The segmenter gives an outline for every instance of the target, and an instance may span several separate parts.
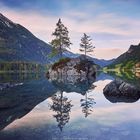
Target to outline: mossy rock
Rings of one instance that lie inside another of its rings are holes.
[[[61,59],[57,62],[52,65],[52,70],[57,70],[59,68],[63,68],[66,64],[68,62],[72,59],[69,58],[63,58]]]

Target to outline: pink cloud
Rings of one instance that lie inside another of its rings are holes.
[[[94,53],[93,56],[100,58],[108,59],[116,57],[128,49],[128,47],[132,44],[139,44],[139,40],[140,32],[136,29],[140,28],[140,22],[139,20],[131,22],[131,19],[119,17],[119,18],[114,14],[107,13],[99,15],[95,18],[90,18],[83,12],[76,11],[71,10],[71,13],[65,12],[65,14],[61,15],[62,19],[62,20],[67,27],[70,32],[71,42],[72,40],[73,45],[71,46],[71,50],[78,53],[79,51],[79,44],[81,37],[84,32],[88,33],[93,39],[94,44],[96,48]],[[53,37],[51,35],[55,28],[56,23],[59,17],[50,15],[48,14],[43,14],[36,11],[29,10],[27,11],[19,11],[7,8],[7,7],[2,6],[1,8],[2,14],[9,18],[13,21],[22,25],[31,31],[34,35],[43,40],[49,43],[52,38]],[[115,40],[105,40],[100,39],[96,40],[94,33],[103,33],[101,32],[113,34],[124,35],[129,37],[129,39]],[[124,30],[118,27],[120,27],[122,23],[127,25],[131,27],[129,30]],[[79,22],[76,18],[77,16],[86,20]]]

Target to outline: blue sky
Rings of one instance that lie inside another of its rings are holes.
[[[100,58],[104,58],[108,59],[116,57],[128,49],[131,44],[136,44],[140,43],[140,10],[139,6],[140,4],[140,0],[0,0],[0,9],[1,13],[2,13],[13,21],[19,23],[27,28],[32,32],[38,37],[44,41],[49,42],[52,38],[51,34],[54,30],[56,22],[57,22],[58,18],[61,18],[63,23],[68,27],[70,34],[71,40],[73,44],[71,47],[71,51],[78,52],[80,40],[81,37],[84,32],[90,35],[96,48],[93,56]]]

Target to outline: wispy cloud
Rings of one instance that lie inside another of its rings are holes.
[[[45,41],[48,42],[52,39],[51,35],[55,28],[56,23],[58,18],[62,18],[63,23],[67,26],[70,32],[71,41],[73,42],[72,51],[78,52],[80,39],[84,32],[89,34],[93,38],[93,42],[96,47],[96,50],[94,56],[101,58],[103,57],[108,59],[114,57],[116,57],[127,49],[132,44],[139,44],[140,33],[138,29],[140,28],[140,17],[132,18],[132,16],[123,16],[113,11],[104,10],[104,6],[97,2],[92,4],[90,3],[86,4],[83,10],[84,5],[79,5],[75,7],[70,6],[75,4],[68,1],[63,2],[63,7],[58,13],[58,8],[55,12],[58,14],[53,14],[53,12],[49,12],[50,6],[46,6],[46,11],[42,7],[42,10],[37,10],[34,8],[12,8],[5,3],[0,3],[1,13],[2,13],[13,21],[19,23],[24,26],[36,35],[36,36]],[[22,5],[31,5],[26,0]],[[113,50],[108,48],[118,48],[118,50]],[[50,5],[49,1],[47,5]],[[40,5],[42,5],[43,1]]]

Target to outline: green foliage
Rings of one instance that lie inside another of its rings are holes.
[[[122,71],[119,72],[119,73],[115,71],[109,71],[107,72],[108,74],[113,76],[114,78],[118,78],[123,80],[124,81],[128,83],[133,84],[136,86],[140,87],[139,82],[140,84],[140,80],[135,74],[132,70],[125,70],[127,71],[124,70]]]
[[[31,72],[35,73],[33,72],[39,72],[44,71],[48,68],[47,67],[46,65],[36,64],[37,63],[23,62],[16,61],[14,62],[0,62],[0,72]]]
[[[68,62],[72,59],[68,58],[61,58],[58,62],[54,63],[52,67],[53,70],[64,67],[66,64]]]
[[[115,64],[110,65],[105,68],[107,69],[133,69],[137,61],[132,60],[128,61],[127,60],[123,62],[115,65]]]
[[[124,65],[124,68],[128,69],[132,69],[135,65],[135,61],[131,61],[133,60],[129,61]]]
[[[52,52],[47,56],[50,58],[51,58],[55,56],[59,53],[57,49],[53,48],[52,47]]]
[[[68,35],[69,35],[69,33],[67,29],[61,21],[61,19],[59,19],[56,25],[56,29],[55,30],[52,34],[54,37],[55,35],[55,40],[54,38],[51,42],[51,45],[58,51],[62,58],[62,53],[67,49],[65,48],[69,48],[69,47],[72,43],[71,44],[70,39]]]
[[[133,69],[133,68],[137,61],[138,63],[140,60],[140,44],[136,45],[131,45],[127,52],[126,52],[121,55],[108,67],[113,68],[115,67],[115,65],[119,64],[123,64],[121,66],[121,69]]]
[[[59,46],[61,42],[60,43],[60,39],[54,39],[51,41],[51,45],[55,47],[53,48],[57,48],[57,46]]]

